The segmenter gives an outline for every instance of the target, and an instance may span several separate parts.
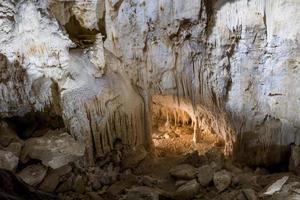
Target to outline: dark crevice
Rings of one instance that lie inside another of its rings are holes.
[[[49,130],[61,129],[65,127],[62,117],[50,112],[30,112],[21,117],[20,116],[16,116],[4,119],[6,122],[10,124],[10,126],[14,128],[21,139],[27,139],[31,137],[40,136]]]
[[[96,40],[96,36],[99,32],[100,33],[104,36],[103,39],[104,41],[106,37],[106,36],[104,19],[100,20],[99,20],[98,24],[99,30],[93,29],[91,30],[81,26],[79,22],[76,18],[75,16],[72,16],[67,24],[64,26],[66,30],[69,35],[69,37],[77,46],[77,48],[86,48],[92,46]]]

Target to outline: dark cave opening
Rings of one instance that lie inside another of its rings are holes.
[[[28,139],[32,137],[36,137],[44,135],[48,130],[62,129],[66,128],[65,127],[62,117],[51,112],[32,112],[28,113],[23,116],[14,116],[9,118],[5,118],[4,121],[6,121],[16,132],[21,139]]]
[[[97,38],[96,39],[96,35],[100,32],[103,37],[102,39],[105,40],[106,36],[104,21],[104,18],[103,20],[99,20],[98,24],[99,30],[94,29],[92,30],[86,28],[81,26],[79,21],[77,20],[75,16],[71,16],[69,22],[64,26],[66,30],[69,35],[69,38],[80,48],[85,48],[89,47],[93,45]]]

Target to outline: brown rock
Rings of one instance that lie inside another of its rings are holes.
[[[0,169],[5,169],[10,171],[14,171],[16,168],[18,164],[19,160],[19,158],[13,153],[9,151],[3,150],[0,149]]]
[[[48,174],[42,183],[39,188],[43,191],[48,192],[53,192],[56,188],[60,181],[60,178],[65,175],[71,172],[72,171],[72,167],[69,165],[67,165],[60,168],[54,170],[50,170]]]
[[[194,167],[190,165],[186,164],[180,164],[182,165],[178,165],[172,168],[169,172],[171,175],[172,176],[181,179],[187,179],[187,180],[195,178],[198,172],[197,168]]]
[[[73,189],[73,184],[75,180],[75,179],[74,175],[70,177],[65,181],[60,184],[56,190],[56,192],[60,193],[61,192],[65,192],[69,191]]]
[[[213,179],[214,171],[211,167],[210,165],[205,165],[199,168],[199,170],[198,175],[197,175],[199,183],[203,186],[205,186],[209,185],[209,184],[212,180]]]
[[[207,156],[207,157],[209,161],[210,164],[211,162],[211,165],[215,171],[221,170],[222,169],[224,165],[225,159],[223,152],[219,149],[215,148],[210,149],[205,155]]]
[[[129,189],[133,184],[133,183],[129,181],[125,181],[125,180],[123,181],[118,181],[116,182],[108,188],[107,193],[115,196],[121,194],[125,189]]]
[[[193,180],[189,181],[183,185],[178,188],[175,193],[174,198],[180,200],[188,199],[192,199],[198,192],[200,188],[200,184],[195,179]]]
[[[44,166],[40,164],[36,164],[38,165],[31,165],[23,169],[21,172],[17,173],[17,176],[23,180],[26,183],[32,186],[35,186],[42,182],[46,175],[47,171],[47,167]]]
[[[12,142],[4,149],[13,153],[14,153],[15,156],[20,157],[21,151],[23,146],[23,142],[18,141],[14,141]]]
[[[133,149],[125,151],[123,157],[122,163],[122,167],[125,169],[128,168],[132,168],[136,166],[147,156],[147,152],[144,147],[145,146],[141,145],[139,146],[138,146]]]
[[[160,180],[156,178],[149,176],[146,175],[141,177],[141,181],[140,181],[143,185],[151,187],[158,185],[160,182]]]
[[[151,200],[157,200],[163,198],[167,199],[171,197],[172,196],[168,193],[162,190],[154,188],[152,188],[144,186],[138,186],[140,187],[135,187],[129,190],[126,196],[126,200],[140,200],[144,199]]]
[[[219,171],[215,173],[214,174],[213,181],[215,185],[215,186],[219,192],[223,191],[229,187],[231,183],[232,176],[231,175],[228,171],[224,170],[220,171]]]
[[[89,196],[90,200],[105,200],[99,195],[97,194],[99,193],[93,192],[87,192],[89,193],[85,193]]]
[[[252,189],[250,188],[248,189],[243,189],[242,191],[247,200],[257,200],[256,192]]]
[[[175,185],[176,189],[177,188],[183,185],[189,181],[187,180],[176,180]]]

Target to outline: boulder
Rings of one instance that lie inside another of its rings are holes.
[[[63,133],[59,133],[55,131],[49,131],[47,134],[41,137],[31,138],[26,141],[22,152],[21,159],[24,163],[29,158],[41,160],[44,165],[53,168],[51,169],[56,169],[61,167],[80,158],[84,155],[84,146],[75,140],[72,136],[65,132]]]
[[[42,183],[39,188],[43,191],[48,192],[54,192],[54,191],[60,182],[61,181],[61,177],[64,176],[72,171],[72,167],[70,165],[66,165],[66,166],[61,167],[57,169],[51,169]]]
[[[44,166],[40,164],[35,164],[37,165],[31,165],[25,168],[16,175],[23,180],[26,183],[32,186],[36,186],[40,183],[42,182],[46,175],[47,171],[47,167]]]
[[[198,173],[198,169],[188,164],[180,164],[182,165],[178,165],[172,168],[171,169],[169,172],[171,175],[172,176],[176,178],[189,180],[195,178],[197,173]]]
[[[174,198],[180,200],[188,199],[192,199],[199,191],[200,187],[200,184],[196,181],[198,180],[194,179],[190,181],[189,181],[183,185],[178,188],[175,193]]]
[[[123,158],[121,163],[123,168],[125,169],[128,168],[132,168],[136,166],[143,160],[144,160],[147,155],[147,151],[145,149],[143,145],[141,145],[132,149],[126,150],[124,152]]]
[[[294,146],[296,145],[292,146],[291,150],[291,154],[289,162],[289,170],[293,172],[298,175],[300,175],[300,146]]]
[[[14,171],[16,168],[18,164],[19,160],[19,158],[13,153],[9,151],[3,150],[0,149],[0,169],[5,169],[10,171]]]
[[[211,167],[210,165],[205,165],[201,167],[200,166],[199,171],[197,175],[199,183],[203,186],[205,186],[209,185],[209,184],[212,180],[213,179],[214,171]]]
[[[223,191],[229,187],[231,183],[232,176],[231,175],[228,171],[224,170],[220,170],[222,171],[215,172],[213,177],[213,181],[215,186],[219,192]]]

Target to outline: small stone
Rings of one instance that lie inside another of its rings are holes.
[[[47,167],[44,166],[40,164],[36,164],[38,165],[31,165],[25,168],[20,172],[16,175],[20,178],[26,183],[32,186],[35,186],[42,182],[46,175],[47,171]]]
[[[178,165],[172,168],[169,172],[171,175],[172,176],[180,179],[184,179],[189,180],[195,178],[198,172],[197,168],[194,167],[188,164],[180,164],[182,165]]]
[[[176,190],[174,198],[179,200],[188,199],[192,199],[198,192],[200,188],[200,184],[198,183],[196,179],[189,181],[183,185],[181,186]]]
[[[122,166],[124,169],[129,168],[133,168],[137,166],[140,162],[146,158],[147,154],[148,154],[143,145],[139,145],[141,146],[135,147],[135,148],[131,150],[126,150],[128,151],[124,152],[122,163]]]
[[[248,189],[243,189],[243,193],[247,200],[257,200],[256,192],[252,189],[250,188]]]
[[[5,169],[11,171],[15,171],[16,168],[18,164],[19,160],[19,158],[13,153],[9,151],[1,150],[0,151],[0,169]]]
[[[232,176],[231,175],[228,171],[224,170],[220,171],[219,171],[214,174],[213,181],[215,185],[215,186],[219,192],[223,191],[229,187],[231,183]]]
[[[197,174],[199,183],[203,186],[208,186],[211,181],[212,181],[214,173],[214,170],[210,167],[212,166],[206,165],[205,165],[199,168],[198,176]]]
[[[85,191],[85,184],[82,176],[80,175],[78,175],[75,179],[73,189],[78,193],[83,194]]]

